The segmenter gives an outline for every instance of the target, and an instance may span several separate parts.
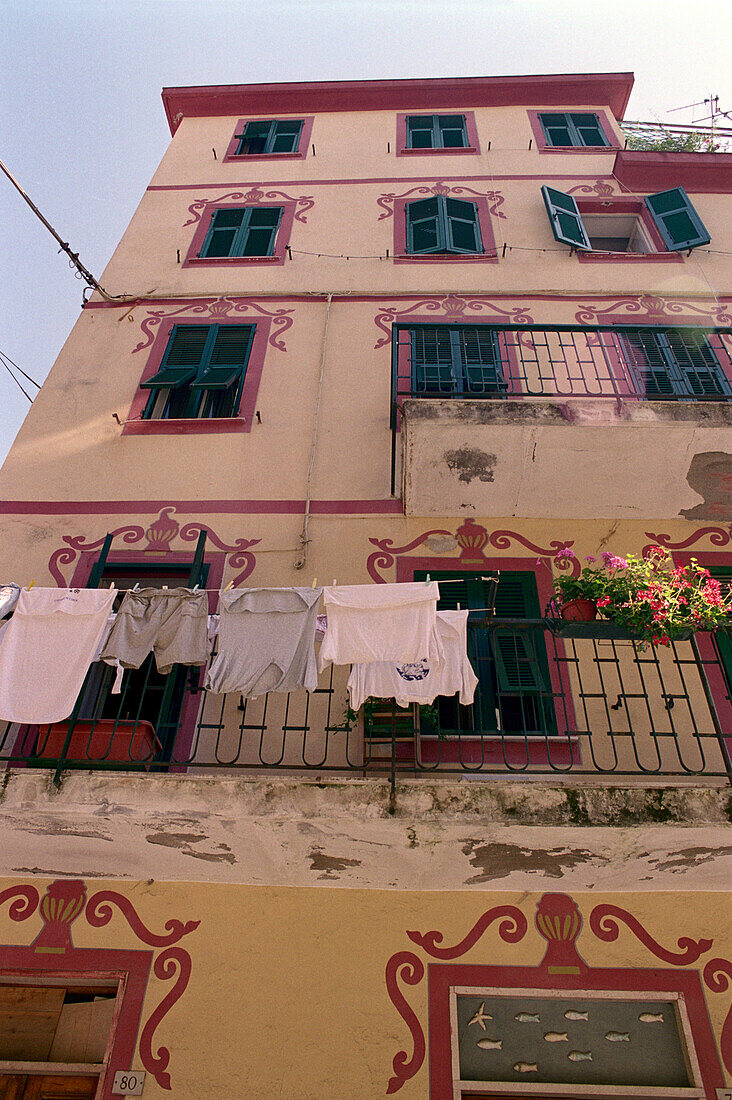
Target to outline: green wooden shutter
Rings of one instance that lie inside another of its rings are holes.
[[[235,135],[241,139],[236,155],[254,155],[266,152],[268,142],[274,127],[274,121],[253,121],[247,123],[242,135]]]
[[[661,346],[673,360],[686,392],[695,396],[715,398],[732,396],[732,388],[723,371],[706,336],[694,330],[687,331],[677,330],[659,334],[658,341]]]
[[[648,398],[661,399],[674,396],[682,388],[682,380],[680,374],[674,370],[674,361],[662,353],[657,334],[650,332],[641,332],[630,331],[619,334],[619,340],[636,389],[639,394]]]
[[[608,142],[597,115],[593,113],[571,113],[569,118],[577,138],[575,145],[589,147],[607,146]]]
[[[719,630],[715,633],[715,637],[720,659],[727,683],[728,698],[732,699],[732,631],[728,630]],[[710,574],[721,583],[723,593],[732,591],[732,568],[721,566],[710,567]]]
[[[297,151],[303,124],[301,120],[286,120],[275,122],[270,137],[266,151],[276,153],[287,153]]]
[[[667,246],[670,251],[679,251],[710,243],[710,236],[682,186],[646,197],[645,202]]]
[[[497,332],[486,327],[457,329],[465,391],[469,394],[505,394],[506,388],[502,373],[502,365]]]
[[[159,372],[140,384],[142,388],[158,389],[179,387],[195,377],[202,363],[209,334],[210,325],[200,326],[173,326]]]
[[[413,149],[424,148],[434,148],[436,144],[435,125],[435,116],[407,116],[406,120],[407,142],[407,148]]]
[[[206,362],[192,386],[193,389],[225,389],[244,376],[255,326],[244,326],[224,325],[213,326],[216,330],[215,337]]]
[[[412,254],[425,254],[441,251],[444,246],[441,241],[439,196],[428,199],[407,203],[405,207],[407,235],[407,253]]]
[[[437,119],[439,139],[439,144],[444,148],[464,148],[468,145],[464,115],[439,115]]]
[[[452,351],[449,328],[418,328],[411,331],[412,387],[414,393],[437,394],[451,395],[455,390],[455,381]]]
[[[473,202],[453,199],[441,196],[445,222],[445,251],[476,254],[483,252],[478,216],[477,205]]]
[[[572,196],[543,184],[541,189],[554,236],[556,240],[581,250],[591,250],[591,245],[575,200]]]
[[[209,229],[199,254],[201,258],[226,257],[237,254],[234,249],[238,233],[247,213],[246,208],[239,209],[219,209],[214,212]]]

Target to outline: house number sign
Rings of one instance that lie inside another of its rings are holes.
[[[137,1096],[142,1095],[146,1072],[135,1070],[129,1070],[127,1071],[117,1071],[114,1076],[112,1092],[116,1095]]]

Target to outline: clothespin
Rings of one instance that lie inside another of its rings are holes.
[[[194,593],[198,590],[199,586],[199,584],[197,583],[192,590]]]
[[[31,579],[30,583],[28,585],[27,590],[30,591],[33,587],[35,582],[34,579]]]
[[[233,588],[234,586],[234,581],[232,580],[227,585],[224,589],[223,591],[226,592]]]
[[[430,575],[431,574],[427,573],[425,581],[425,584],[428,585],[430,584]]]
[[[168,586],[166,585],[162,585],[162,590],[167,590],[168,588]]]
[[[457,610],[460,611],[461,611],[461,604],[459,601],[457,604]]]
[[[337,586],[337,580],[338,579],[334,578],[332,584],[333,587]]]
[[[314,577],[312,583],[311,587],[314,589],[316,587],[317,583],[317,577]]]
[[[134,592],[138,590],[139,586],[139,582],[136,582],[131,591],[134,593]]]

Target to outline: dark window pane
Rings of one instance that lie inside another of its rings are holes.
[[[274,139],[272,146],[271,151],[275,153],[282,152],[293,152],[296,148],[296,139],[295,135],[281,134],[277,134]]]
[[[475,224],[463,221],[459,221],[452,219],[451,224],[453,245],[462,251],[478,252],[479,250]]]
[[[232,227],[236,228],[241,224],[246,212],[244,208],[239,208],[235,209],[220,209],[215,211],[212,218],[212,227],[215,229],[228,228]]]
[[[191,395],[191,388],[190,384],[185,384],[170,390],[167,400],[161,414],[161,419],[181,419],[186,417],[189,402]]]
[[[271,126],[271,122],[249,122],[246,127],[240,145],[238,152],[240,154],[258,154],[264,152]]]
[[[410,216],[413,221],[424,218],[436,216],[438,211],[438,201],[436,197],[429,199],[416,201],[409,204],[407,208]]]
[[[258,207],[251,210],[249,225],[250,227],[273,226],[278,225],[282,211],[282,207]]]
[[[438,241],[438,233],[436,221],[431,220],[425,220],[413,225],[413,231],[412,235],[413,245],[413,250],[416,252],[424,251],[436,248]]]
[[[201,254],[203,258],[222,257],[230,257],[236,233],[236,229],[216,229],[211,235]]]
[[[271,247],[273,236],[273,230],[270,228],[250,228],[243,246],[242,256],[268,256],[271,252]]]
[[[597,116],[593,114],[572,114],[571,118],[581,138],[583,146],[604,146],[606,143],[603,132],[600,126]]]

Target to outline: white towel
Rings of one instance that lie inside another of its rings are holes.
[[[71,713],[89,667],[98,651],[116,595],[116,589],[80,589],[35,588],[21,591],[13,616],[5,632],[0,650],[0,721],[35,724],[54,723],[67,718]]]
[[[436,628],[436,604],[439,597],[438,582],[416,582],[333,587],[324,589],[324,599],[327,615],[327,629],[319,656],[319,667],[321,671],[330,660],[336,665],[385,661],[414,661],[440,658],[442,654],[440,641]]]

